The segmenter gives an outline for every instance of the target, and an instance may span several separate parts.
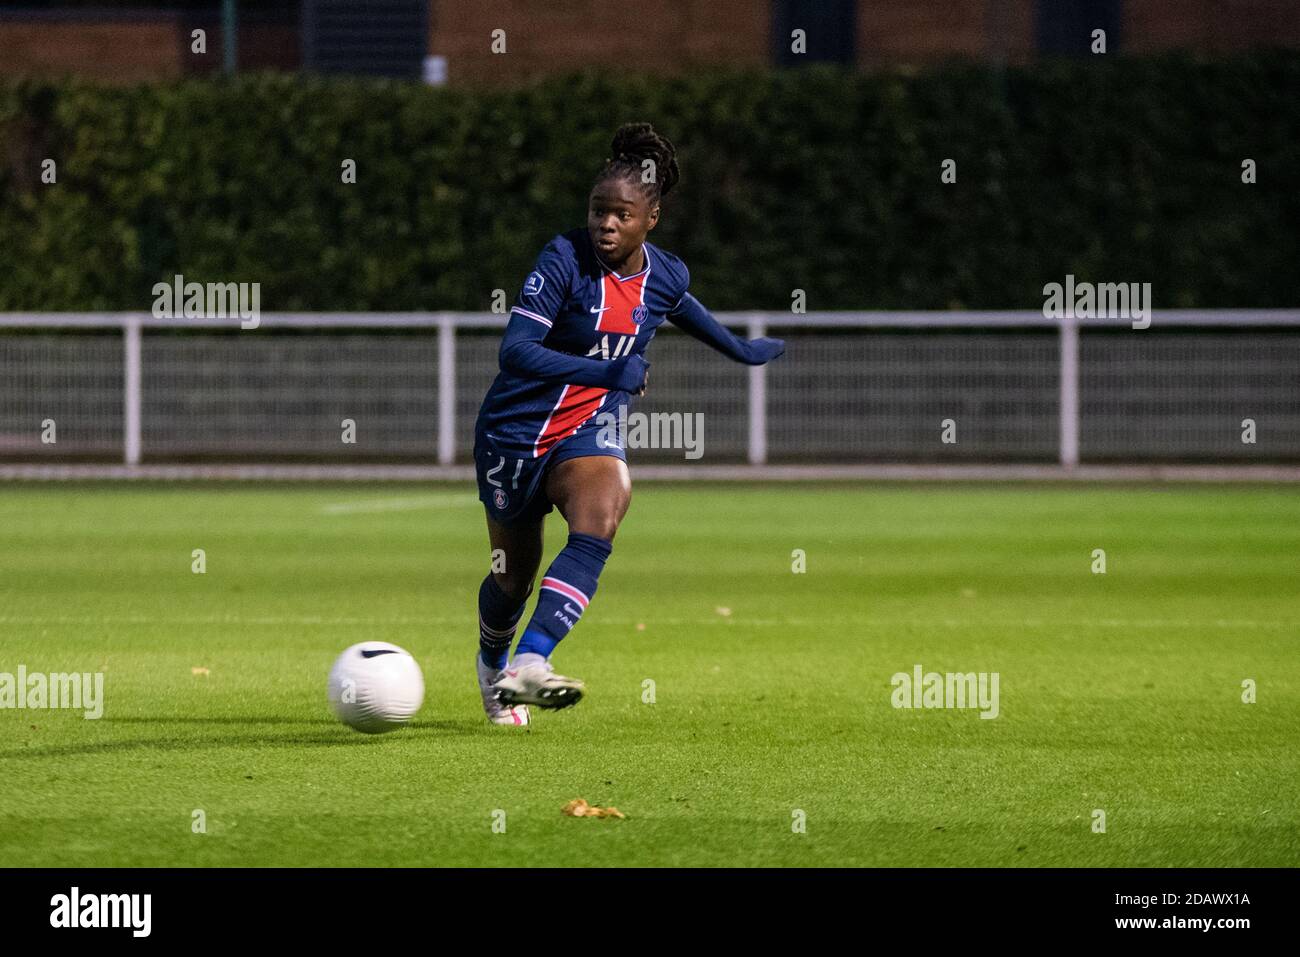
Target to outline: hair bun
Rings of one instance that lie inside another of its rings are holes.
[[[615,164],[640,170],[647,159],[654,162],[658,175],[654,188],[655,198],[669,192],[680,178],[675,148],[671,142],[655,131],[650,123],[646,122],[624,123],[618,128],[611,141],[612,157],[606,160],[606,171]]]

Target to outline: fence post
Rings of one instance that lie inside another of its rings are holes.
[[[455,422],[455,328],[453,319],[446,317],[439,322],[438,429],[438,461],[442,466],[454,463],[456,449],[454,428]]]
[[[1068,468],[1076,466],[1079,461],[1079,336],[1077,324],[1073,318],[1061,318],[1059,329],[1060,372],[1059,377],[1060,388],[1059,409],[1060,418],[1059,429],[1059,460],[1061,465]]]
[[[748,462],[755,465],[763,464],[767,461],[766,386],[766,367],[763,365],[749,366],[749,411]],[[748,335],[750,339],[762,338],[766,332],[766,321],[760,316],[754,315],[748,321]]]
[[[141,456],[141,326],[138,319],[126,318],[123,323],[124,347],[124,460],[128,466],[139,465]]]
[[[237,0],[223,0],[222,7],[223,69],[225,73],[230,74],[237,72],[238,64],[238,23]]]

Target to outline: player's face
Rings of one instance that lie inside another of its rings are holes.
[[[639,249],[649,231],[658,221],[659,205],[652,206],[632,183],[617,179],[610,179],[596,185],[589,198],[588,227],[592,243],[606,263],[616,266],[623,263]]]

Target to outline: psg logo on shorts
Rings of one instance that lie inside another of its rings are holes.
[[[648,308],[644,305],[638,305],[633,309],[631,316],[633,322],[638,326],[644,322],[648,316]]]
[[[501,489],[496,489],[493,494],[493,499],[495,506],[499,509],[503,509],[507,506],[509,499],[505,492]]]

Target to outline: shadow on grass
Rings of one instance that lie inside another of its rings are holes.
[[[174,737],[105,741],[80,745],[30,746],[0,751],[0,759],[32,759],[98,755],[146,749],[165,751],[180,751],[227,747],[324,747],[373,745],[380,742],[425,738],[432,734],[464,736],[481,734],[491,729],[484,723],[468,720],[417,721],[395,732],[376,735],[358,733],[328,719],[298,719],[279,716],[209,717],[180,716],[176,717],[140,717],[104,719],[104,724],[191,725],[243,726],[252,729],[259,725],[304,725],[321,729],[313,733],[304,732],[287,734],[259,735],[255,732],[237,735]]]

